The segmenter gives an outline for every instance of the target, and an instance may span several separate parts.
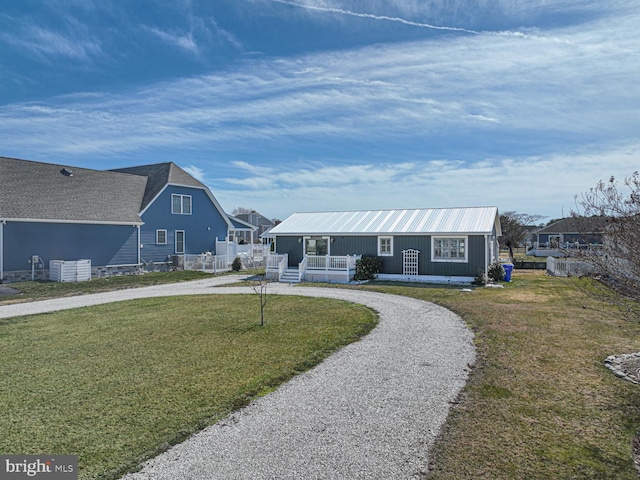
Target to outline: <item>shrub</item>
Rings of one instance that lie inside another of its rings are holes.
[[[241,270],[242,268],[242,262],[240,258],[241,257],[236,257],[232,263],[231,267],[233,272],[234,271],[237,272]]]
[[[381,271],[382,265],[382,261],[379,257],[373,256],[363,256],[362,258],[356,261],[356,272],[354,276],[354,280],[372,280],[376,278],[377,274]]]
[[[488,271],[488,278],[494,281],[501,281],[505,278],[506,273],[501,263],[496,262],[491,264]]]
[[[482,286],[487,284],[487,275],[483,272],[485,271],[479,271],[478,275],[475,277],[472,283],[474,285]]]

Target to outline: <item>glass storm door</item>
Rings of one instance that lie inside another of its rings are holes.
[[[305,255],[321,256],[325,256],[329,254],[329,239],[321,237],[309,237],[305,239]]]

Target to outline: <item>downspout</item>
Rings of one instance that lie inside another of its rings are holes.
[[[485,234],[484,236],[485,240],[485,266],[484,273],[487,279],[488,279],[489,261],[489,235]]]
[[[1,284],[4,277],[4,261],[3,263],[4,255],[4,226],[6,223],[6,221],[1,219],[0,224],[0,282]]]
[[[141,237],[140,224],[136,225],[137,231],[137,263],[140,268],[141,262],[141,246],[140,248],[141,242]]]

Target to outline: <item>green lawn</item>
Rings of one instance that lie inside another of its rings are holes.
[[[6,286],[19,290],[22,294],[0,297],[0,305],[19,302],[40,300],[44,299],[95,293],[124,289],[133,288],[211,278],[211,274],[195,271],[175,271],[171,272],[153,272],[142,275],[127,275],[92,279],[85,282],[56,282],[44,281],[11,283]],[[242,273],[250,276],[251,272],[244,271]]]
[[[264,330],[255,326],[259,318],[257,297],[253,295],[233,298],[154,299],[25,318],[0,327],[3,375],[0,379],[1,432],[0,451],[8,453],[80,453],[84,479],[102,474],[109,478],[184,437],[315,362],[336,346],[347,342],[371,328],[373,321],[368,309],[328,300],[272,297]],[[595,305],[561,278],[547,277],[543,272],[515,270],[512,281],[502,289],[479,288],[463,293],[459,287],[374,284],[358,287],[414,297],[436,303],[457,312],[475,333],[479,359],[431,454],[431,480],[500,479],[638,479],[631,457],[631,443],[640,426],[640,387],[616,378],[602,363],[608,355],[640,351],[639,325],[622,322],[593,309]]]
[[[0,323],[0,346],[2,369],[0,380],[0,452],[7,454],[78,454],[80,462],[80,478],[116,478],[141,462],[221,418],[294,375],[311,367],[340,347],[356,340],[376,325],[376,314],[367,308],[339,301],[297,297],[270,296],[264,328],[259,326],[259,306],[257,296],[217,295],[158,298],[131,301],[5,320]]]
[[[632,439],[640,427],[640,387],[616,378],[602,363],[608,355],[640,351],[639,326],[618,320],[592,309],[595,305],[571,287],[567,280],[547,276],[540,272],[515,270],[512,282],[503,289],[478,288],[471,292],[461,292],[459,288],[376,285],[365,288],[409,296],[437,303],[459,314],[475,332],[479,356],[477,364],[458,404],[454,405],[446,426],[432,453],[433,463],[429,480],[500,479],[638,479],[631,457]]]

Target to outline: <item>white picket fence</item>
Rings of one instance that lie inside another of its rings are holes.
[[[547,257],[546,267],[547,271],[550,275],[557,276],[578,276],[588,274],[594,271],[594,267],[590,263],[570,258],[563,258]]]
[[[227,271],[231,269],[226,256],[205,254],[190,255],[184,254],[184,270],[194,270],[213,273],[217,273]]]

